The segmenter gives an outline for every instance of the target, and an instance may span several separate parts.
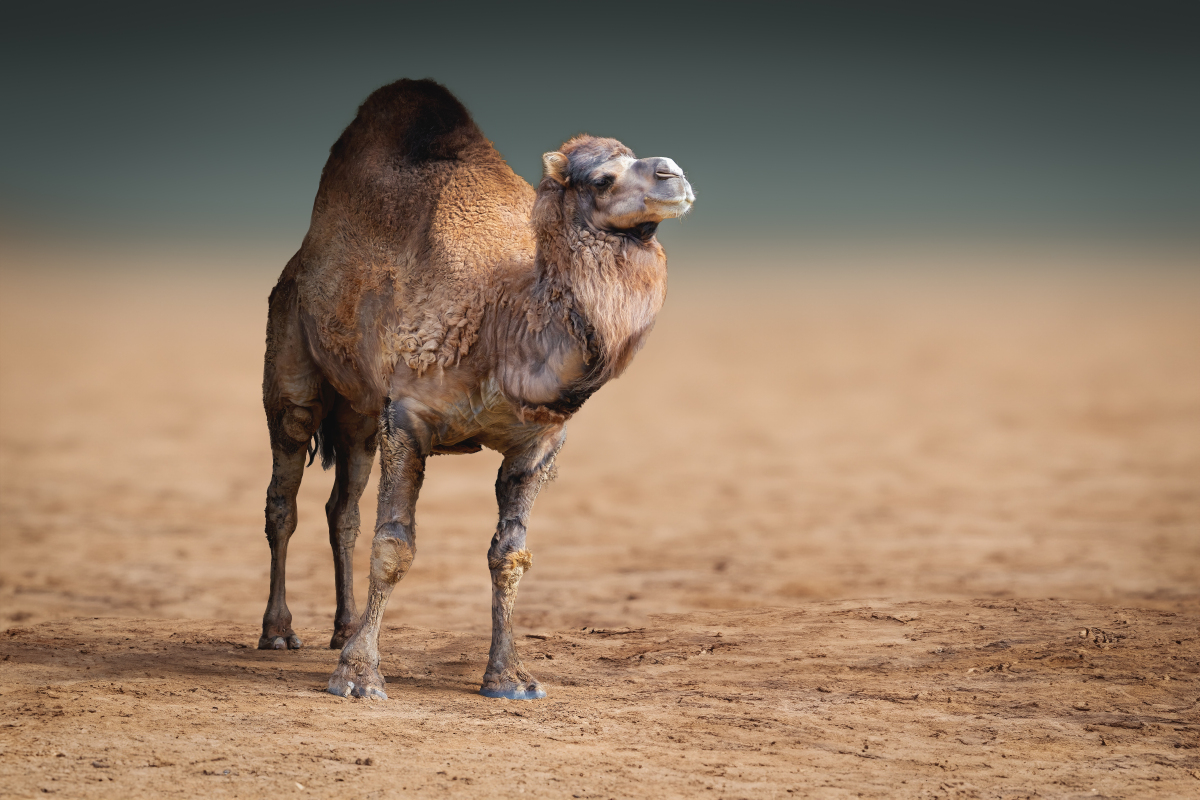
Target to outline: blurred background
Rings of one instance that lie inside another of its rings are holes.
[[[271,464],[259,393],[267,292],[302,238],[327,151],[370,91],[399,77],[434,77],[459,96],[517,173],[536,183],[542,154],[580,131],[620,138],[640,155],[669,155],[685,169],[700,198],[691,216],[659,229],[671,257],[671,295],[648,349],[573,422],[558,481],[542,495],[531,531],[539,565],[522,583],[522,626],[634,625],[651,613],[859,598],[1061,597],[1193,611],[1200,606],[1200,37],[1194,4],[1154,2],[836,2],[786,4],[340,3],[38,3],[5,8],[0,31],[0,625],[77,615],[196,616],[253,623],[266,603],[268,558],[261,509]],[[433,460],[421,501],[422,553],[388,613],[413,624],[485,630],[489,600],[484,554],[493,525],[495,453]],[[291,546],[290,601],[303,637],[322,645],[333,615],[333,583],[322,508],[332,476],[311,468],[302,490],[300,526]],[[374,489],[363,499],[364,536],[372,530]]]
[[[6,10],[0,40],[0,207],[8,235],[299,241],[329,147],[370,91],[399,77],[434,77],[457,94],[517,172],[536,184],[541,154],[581,131],[621,138],[641,155],[669,154],[687,170],[703,201],[675,238],[699,239],[1028,238],[1200,240],[1200,53],[1195,6],[1186,2],[842,2],[641,4],[627,6],[551,3],[74,3],[19,4]]]

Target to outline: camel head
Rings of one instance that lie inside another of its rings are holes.
[[[559,150],[543,155],[544,177],[538,190],[539,202],[558,200],[565,207],[574,207],[574,219],[597,230],[634,234],[644,239],[651,237],[662,220],[682,216],[689,211],[695,199],[694,193],[680,168],[669,158],[655,157],[638,159],[629,148],[614,139],[580,135],[568,141]]]

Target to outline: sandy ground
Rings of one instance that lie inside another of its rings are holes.
[[[486,660],[489,584],[484,553],[494,525],[494,453],[433,459],[419,506],[419,557],[390,603],[382,645],[388,703],[338,699],[320,691],[337,658],[326,646],[333,616],[332,564],[321,510],[332,475],[310,468],[289,560],[289,603],[307,649],[290,653],[253,650],[268,585],[261,502],[271,466],[258,396],[266,293],[288,252],[67,254],[8,247],[0,253],[0,633],[0,796],[134,797],[193,796],[784,797],[1191,797],[1200,793],[1200,279],[1143,256],[1029,256],[763,255],[792,270],[747,269],[734,257],[674,259],[669,303],[645,353],[573,420],[558,479],[543,492],[530,529],[535,566],[522,583],[516,620],[525,658],[551,695],[536,703],[485,700],[474,694]],[[362,602],[368,546],[356,558]],[[369,526],[374,490],[362,503]]]

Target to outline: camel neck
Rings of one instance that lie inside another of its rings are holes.
[[[665,296],[666,260],[656,241],[645,245],[615,234],[602,234],[589,230],[552,249],[540,248],[534,271],[512,275],[502,288],[481,334],[503,391],[522,406],[569,417],[603,384],[621,374],[647,336]]]
[[[644,241],[620,233],[599,231],[585,226],[573,226],[557,237],[541,237],[537,254],[537,285],[543,303],[560,303],[565,313],[564,319],[582,344],[594,352],[602,363],[601,382],[617,377],[640,347],[665,299],[667,274],[665,253],[654,237]]]

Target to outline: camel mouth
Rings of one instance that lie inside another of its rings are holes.
[[[656,198],[647,198],[647,208],[662,219],[682,217],[689,213],[694,204],[694,196],[690,197],[685,195],[667,200]]]

